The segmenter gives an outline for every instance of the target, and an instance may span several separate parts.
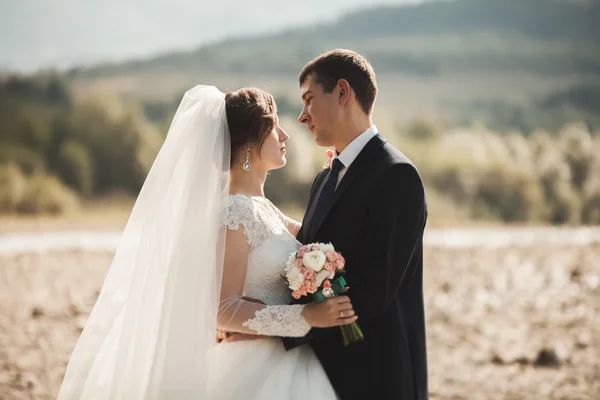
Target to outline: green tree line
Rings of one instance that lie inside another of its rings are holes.
[[[79,198],[96,197],[117,191],[135,194],[141,188],[147,172],[161,143],[161,138],[140,112],[117,103],[104,102],[96,98],[75,100],[69,92],[67,84],[58,76],[28,77],[10,76],[0,83],[0,210],[4,212],[37,213],[43,212],[60,213],[76,205]]]
[[[61,76],[7,77],[0,82],[0,213],[64,213],[75,207],[83,199],[101,199],[115,192],[135,197],[140,189],[165,135],[179,100],[132,103],[91,93],[84,97],[74,97]],[[429,121],[416,121],[385,131],[385,135],[414,161],[421,171],[430,198],[441,200],[446,207],[459,209],[467,219],[527,223],[576,224],[600,224],[600,137],[586,123],[567,123],[554,130],[513,131],[494,131],[481,124],[464,127],[437,126]],[[288,167],[272,173],[267,182],[266,192],[279,204],[302,208],[307,200],[313,175],[323,164],[323,149],[317,147],[306,133],[302,132],[288,145]],[[282,97],[278,102],[281,116],[292,122],[298,110]]]

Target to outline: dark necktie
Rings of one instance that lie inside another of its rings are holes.
[[[333,200],[340,171],[344,166],[338,158],[335,158],[332,162],[330,170],[316,204],[311,224],[311,236],[316,235],[316,230],[319,226],[326,213],[329,209]]]

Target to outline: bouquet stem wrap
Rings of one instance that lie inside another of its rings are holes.
[[[323,301],[327,298],[336,297],[340,295],[340,293],[346,289],[346,282],[343,276],[339,276],[339,277],[331,281],[331,288],[322,289],[312,295],[315,302],[319,303]],[[356,322],[349,325],[345,325],[340,327],[343,339],[344,346],[347,346],[352,343],[362,340],[364,337],[362,331]]]

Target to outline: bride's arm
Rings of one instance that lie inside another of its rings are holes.
[[[278,208],[271,202],[269,201],[273,208],[288,230],[293,236],[297,236],[299,231],[303,224],[286,215]]]
[[[302,226],[302,223],[295,220],[287,216],[281,212],[281,216],[287,229],[293,236],[297,236],[299,231]]]
[[[298,336],[309,331],[310,327],[302,315],[303,306],[282,306],[270,309],[266,306],[258,303],[247,301],[242,297],[250,248],[244,233],[245,228],[241,226],[236,230],[227,230],[226,245],[217,324],[218,329],[237,332],[279,336]],[[285,313],[290,324],[283,326],[275,317],[277,313]]]
[[[243,296],[243,288],[246,276],[246,268],[250,251],[250,246],[244,233],[244,227],[240,226],[238,230],[227,230],[226,246],[219,307],[217,321],[217,328],[231,332],[237,332],[270,336],[301,337],[307,334],[311,327],[318,327],[344,325],[355,321],[354,312],[347,296],[343,296],[327,300],[319,304],[299,305],[279,305],[271,306],[245,300]],[[344,312],[344,318],[340,317],[340,312]]]

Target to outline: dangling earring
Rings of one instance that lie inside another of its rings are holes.
[[[250,150],[251,149],[247,148],[246,155],[246,160],[244,164],[243,165],[243,170],[247,172],[249,172],[250,171],[252,167],[250,162],[249,160],[250,154]]]

